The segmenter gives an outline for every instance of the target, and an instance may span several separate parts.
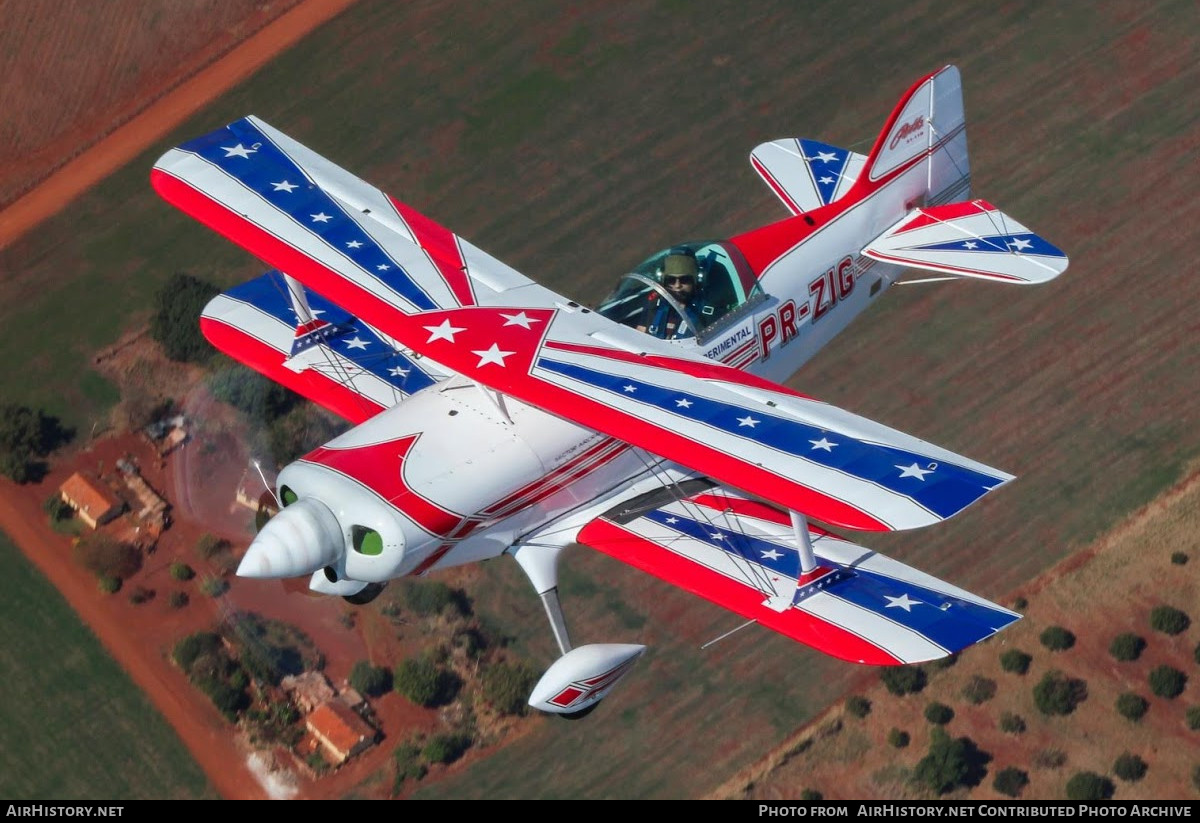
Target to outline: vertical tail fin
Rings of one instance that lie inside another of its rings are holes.
[[[868,156],[863,174],[859,176],[858,185],[874,186],[923,161],[927,168],[925,191],[912,205],[936,205],[970,198],[970,173],[960,75],[956,67],[947,66],[917,81],[900,100]]]

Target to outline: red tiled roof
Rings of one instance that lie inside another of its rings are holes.
[[[307,717],[307,726],[323,738],[343,756],[348,756],[363,740],[375,738],[375,730],[353,711],[338,701],[323,703]]]

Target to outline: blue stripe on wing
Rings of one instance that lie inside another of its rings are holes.
[[[539,358],[538,367],[585,383],[614,395],[716,428],[730,435],[752,441],[789,455],[842,472],[908,498],[942,518],[948,518],[973,503],[1006,479],[948,463],[935,464],[925,455],[893,447],[868,443],[789,418],[764,413],[761,404],[752,409],[725,403],[630,378],[569,363]]]
[[[1013,613],[958,598],[921,585],[864,568],[860,565],[846,566],[823,556],[818,542],[815,553],[818,565],[843,570],[821,590],[918,633],[950,652],[956,652],[990,636],[1020,618]],[[643,518],[676,531],[759,567],[761,572],[746,564],[748,578],[762,581],[764,593],[775,590],[767,581],[776,574],[796,579],[799,571],[799,555],[793,547],[660,509],[643,514]],[[793,602],[801,602],[807,595],[802,589]]]
[[[363,271],[421,310],[440,308],[412,277],[350,217],[338,202],[314,184],[295,162],[276,146],[246,118],[184,144],[179,148],[198,155],[246,185],[339,253],[349,258]]]
[[[415,362],[381,338],[368,326],[360,322],[335,304],[311,290],[306,290],[307,299],[314,316],[335,326],[338,331],[333,339],[325,341],[329,347],[348,360],[403,393],[412,394],[437,382],[436,378],[422,370]],[[261,276],[232,288],[225,294],[230,298],[249,304],[294,328],[298,321],[287,295],[285,282],[279,271],[271,271]]]

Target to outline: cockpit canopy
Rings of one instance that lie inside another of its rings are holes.
[[[703,338],[739,312],[742,307],[762,299],[763,292],[742,253],[734,245],[721,241],[696,241],[676,245],[654,254],[622,277],[616,288],[599,306],[598,312],[609,319],[664,339]],[[680,277],[695,279],[689,300],[674,284]]]

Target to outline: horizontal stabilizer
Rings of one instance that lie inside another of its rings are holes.
[[[427,359],[418,362],[376,331],[314,292],[308,292],[308,302],[320,319],[300,326],[288,298],[283,276],[275,270],[238,286],[212,300],[202,313],[200,326],[208,341],[226,354],[352,422],[362,422],[405,397],[448,376]]]
[[[778,140],[762,144],[755,148],[750,155],[751,164],[794,216],[830,203],[842,196],[856,181],[866,160],[866,156],[811,140],[795,138]]]
[[[1065,271],[1069,260],[1062,251],[986,201],[973,200],[919,209],[909,214],[865,247],[862,254],[880,261],[959,276],[981,278],[1021,284],[1034,284],[1049,281]]]
[[[666,488],[598,517],[579,531],[578,541],[839,659],[873,665],[907,664],[942,658],[980,642],[1019,619],[1020,615],[922,572],[825,531],[809,527],[817,569],[802,576],[793,525],[786,512],[719,487],[688,493]]]

